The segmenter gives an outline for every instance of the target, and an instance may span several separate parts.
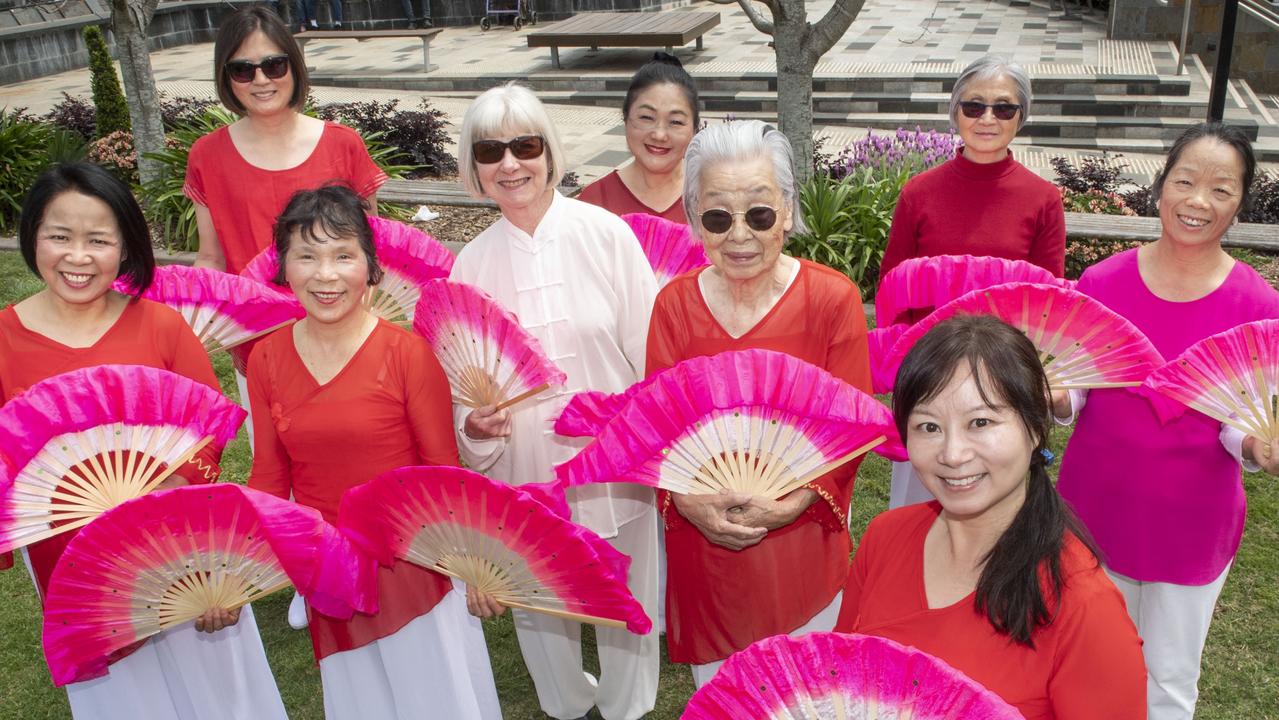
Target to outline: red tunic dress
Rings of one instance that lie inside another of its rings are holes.
[[[197,140],[191,148],[183,191],[193,201],[209,209],[217,236],[224,252],[227,272],[238,274],[248,262],[271,243],[275,220],[294,193],[333,183],[345,184],[362,197],[370,196],[389,178],[372,160],[359,134],[337,123],[327,122],[318,144],[309,157],[297,166],[283,170],[266,170],[249,164],[236,148],[225,126]]]
[[[576,197],[580,200],[604,208],[617,215],[636,213],[643,213],[660,217],[676,223],[688,224],[682,197],[678,199],[670,206],[663,210],[650,208],[637,198],[623,182],[616,171],[612,171],[584,188]]]
[[[221,391],[205,349],[179,314],[165,305],[146,300],[136,300],[129,303],[118,319],[96,343],[86,348],[70,348],[25,327],[12,306],[0,311],[0,398],[7,402],[30,386],[51,376],[75,370],[107,364],[127,364],[147,366],[172,371]],[[58,559],[77,531],[70,531],[28,546],[28,555],[42,598]],[[220,472],[217,464],[221,451],[206,446],[176,472],[191,483],[214,482]],[[13,558],[9,554],[3,566],[11,566]]]
[[[1016,706],[1027,720],[1093,720],[1099,718],[1133,719],[1146,717],[1146,675],[1140,639],[1125,609],[1124,600],[1089,551],[1073,535],[1067,537],[1061,562],[1066,583],[1053,621],[1033,634],[1034,649],[1017,644],[995,631],[985,616],[974,608],[975,593],[945,608],[929,609],[924,588],[923,551],[925,537],[942,509],[933,501],[889,511],[874,518],[861,540],[845,590],[836,630],[886,637],[936,656]]]
[[[248,384],[255,431],[253,464],[248,486],[319,510],[328,522],[336,522],[342,493],[390,469],[415,465],[459,465],[452,425],[452,405],[448,381],[426,341],[380,319],[375,329],[335,378],[320,386],[295,351],[292,327],[281,328],[261,341],[250,356]],[[379,612],[373,615],[356,614],[351,620],[337,620],[310,611],[310,626],[316,659],[359,647],[393,634],[412,620],[430,611],[452,587],[444,576],[400,560],[391,566],[379,568],[378,587]]]
[[[847,464],[809,485],[823,497],[790,525],[770,532],[759,544],[737,552],[710,543],[697,528],[683,519],[671,504],[670,493],[661,493],[658,501],[666,527],[667,583],[667,637],[671,661],[702,665],[722,659],[760,639],[797,630],[830,603],[846,582],[851,548],[846,516],[851,500],[857,461]],[[766,349],[784,352],[823,368],[862,391],[870,392],[866,320],[857,288],[841,273],[802,259],[799,274],[777,303],[757,325],[740,338],[732,338],[713,317],[698,288],[699,269],[677,277],[659,292],[650,325],[646,370],[649,375],[689,358],[733,350]]]

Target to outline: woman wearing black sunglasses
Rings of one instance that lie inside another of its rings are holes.
[[[1065,227],[1063,206],[1058,188],[1018,163],[1008,147],[1028,118],[1032,101],[1030,81],[1022,67],[996,55],[987,55],[971,63],[958,77],[950,97],[950,119],[964,143],[954,159],[913,178],[904,185],[895,211],[884,256],[880,266],[880,279],[906,259],[944,255],[990,256],[1025,261],[1041,266],[1060,278],[1064,273]],[[890,508],[933,499],[906,463],[894,463]],[[933,309],[922,306],[905,317],[876,319],[879,326],[916,321]]]
[[[461,250],[450,278],[480,287],[513,312],[567,376],[566,384],[504,410],[455,406],[460,452],[468,466],[515,485],[554,480],[553,465],[569,460],[584,443],[554,435],[551,423],[573,393],[589,390],[619,393],[643,375],[645,341],[656,282],[641,249],[626,223],[608,210],[560,195],[555,188],[565,171],[565,155],[543,104],[525,87],[509,84],[483,92],[466,111],[461,131],[459,164],[463,183],[473,195],[494,199],[503,216]],[[636,720],[654,708],[659,670],[658,633],[636,636],[623,629],[598,627],[596,633],[601,672],[598,680],[583,673],[579,623],[517,610],[515,620],[518,640],[544,713],[562,720],[581,718],[596,706],[606,720]],[[651,618],[656,616],[657,521],[652,489],[630,484],[607,484],[569,489],[567,496],[575,520],[601,535],[631,559],[627,585]],[[490,598],[470,590],[467,604],[472,614],[485,618],[503,610]]]
[[[690,226],[699,233],[712,265],[675,278],[658,294],[649,331],[646,372],[652,374],[689,358],[755,348],[785,352],[823,368],[861,390],[870,391],[866,322],[859,292],[847,277],[826,267],[782,253],[789,232],[803,232],[791,146],[782,133],[758,121],[739,121],[707,127],[693,138],[685,155],[684,205]],[[670,660],[691,664],[698,687],[710,679],[729,655],[766,636],[833,629],[849,567],[850,542],[847,520],[857,460],[774,502],[746,494],[700,495],[659,494],[658,504],[665,526],[667,570],[667,638]]]

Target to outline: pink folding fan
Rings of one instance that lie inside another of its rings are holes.
[[[181,487],[136,498],[104,513],[72,539],[52,575],[44,605],[44,650],[56,686],[104,674],[111,653],[217,608],[233,609],[292,584],[317,611],[339,618],[350,617],[354,611],[376,612],[376,562],[360,553],[315,510],[231,483]]]
[[[708,265],[709,261],[700,240],[687,225],[670,221],[664,218],[644,213],[633,213],[620,216],[631,226],[655,274],[659,287],[666,285],[673,278],[687,271]]]
[[[153,282],[141,297],[168,305],[180,313],[210,353],[231,348],[263,335],[304,316],[305,312],[295,299],[255,280],[205,268],[169,265],[156,268]],[[124,280],[118,280],[115,287],[122,292],[131,292]]]
[[[983,256],[959,255],[943,255],[908,259],[896,266],[883,277],[875,296],[876,322],[882,326],[909,321],[908,312],[914,310],[929,312],[974,290],[1012,282],[1028,282],[1053,285],[1060,284],[1069,285],[1070,281],[1060,280],[1043,268],[1025,261]]]
[[[1228,331],[1211,336],[1189,347],[1177,358],[1151,374],[1144,383],[1145,387],[1182,403],[1173,409],[1158,403],[1154,405],[1165,422],[1188,407],[1268,443],[1279,438],[1279,320],[1261,320],[1240,325]]]
[[[745,350],[689,359],[654,377],[629,400],[578,455],[556,467],[557,477],[571,485],[593,482],[632,482],[683,493],[708,494],[731,490],[777,499],[880,445],[887,445],[885,452],[901,457],[901,445],[886,406],[823,370],[784,353],[761,350]]]
[[[1009,283],[974,291],[941,307],[913,326],[896,341],[884,368],[894,376],[913,344],[941,321],[960,314],[992,315],[1022,331],[1038,349],[1050,384],[1054,389],[1124,387],[1137,386],[1164,362],[1154,346],[1134,325],[1096,300],[1074,290],[1052,285],[1028,283]]]
[[[542,500],[509,485],[458,467],[418,466],[392,470],[344,493],[338,522],[342,530],[387,564],[396,557],[456,578],[494,597],[503,605],[591,623],[627,628],[638,635],[651,631],[651,622],[625,585],[629,560],[592,532],[561,517]]]
[[[520,325],[518,319],[483,291],[471,285],[444,280],[425,282],[412,328],[428,340],[448,376],[455,401],[472,408],[494,405],[501,409],[538,394],[552,385],[562,385],[566,380],[564,373],[545,356],[538,341]]]
[[[0,410],[0,552],[6,552],[85,525],[107,509],[152,490],[208,443],[219,449],[234,436],[246,412],[209,386],[165,370],[129,365],[107,365],[78,370],[50,377],[19,394]]]
[[[1020,712],[1001,698],[934,656],[881,637],[832,633],[811,633],[798,638],[783,635],[766,638],[731,656],[713,679],[692,696],[682,716],[684,720],[1023,720]]]
[[[455,259],[448,249],[429,235],[406,224],[370,215],[368,221],[373,232],[375,250],[379,264],[384,272],[383,280],[364,296],[371,313],[409,329],[412,325],[413,313],[420,295],[420,286],[429,280],[447,277]],[[270,246],[257,255],[242,271],[241,275],[269,284],[273,282],[279,268],[274,246]]]
[[[873,329],[868,332],[868,349],[873,391],[877,393],[891,393],[895,382],[895,373],[896,367],[889,367],[892,354],[892,349],[897,340],[910,328],[909,324],[902,323]]]

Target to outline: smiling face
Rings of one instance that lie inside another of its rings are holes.
[[[251,83],[241,83],[229,78],[231,89],[235,97],[245,109],[245,114],[251,116],[263,116],[285,111],[292,111],[290,104],[294,88],[294,78],[292,69],[282,77],[274,80],[267,78],[261,69],[256,69]],[[260,31],[253,31],[231,56],[232,61],[246,61],[258,64],[268,57],[285,55],[285,51]]]
[[[475,163],[476,175],[485,195],[496,203],[504,215],[508,216],[525,214],[545,204],[549,205],[551,189],[549,182],[548,148],[536,157],[525,160],[517,159],[510,148],[506,148],[500,161],[493,163]],[[497,140],[505,143],[517,137],[538,134],[528,130],[515,130],[507,133],[478,138],[476,140]]]
[[[699,216],[707,210],[720,209],[733,213],[733,224],[726,233],[712,233],[698,222],[695,228],[702,239],[710,262],[730,281],[751,280],[774,269],[785,241],[785,234],[792,226],[791,211],[776,183],[770,157],[764,156],[750,159],[715,163],[702,170],[697,212]],[[777,218],[774,225],[766,230],[754,230],[746,223],[745,212],[758,205],[775,209]]]
[[[366,312],[362,297],[368,288],[369,272],[368,260],[356,237],[331,237],[321,228],[314,228],[319,240],[308,240],[301,231],[295,231],[291,237],[285,260],[285,278],[290,288],[306,310],[308,321],[324,323],[339,323],[352,320]]]
[[[1016,135],[1021,113],[1008,120],[997,119],[988,107],[979,118],[971,119],[958,110],[955,122],[964,145],[964,158],[979,163],[997,162],[1006,157],[1008,148]],[[992,78],[976,79],[969,82],[960,98],[962,102],[975,101],[990,105],[1001,103],[1021,104],[1015,82],[1007,76],[1001,75]]]
[[[1236,149],[1208,136],[1195,141],[1186,146],[1177,162],[1165,177],[1159,201],[1159,211],[1164,237],[1176,243],[1194,245],[1206,243],[1218,244],[1239,211],[1243,190],[1244,164]]]
[[[685,150],[694,133],[693,111],[683,90],[671,82],[651,86],[636,94],[625,124],[627,146],[635,159],[645,172],[656,175],[670,174],[682,164]]]
[[[37,270],[55,298],[70,304],[82,304],[97,301],[107,294],[118,275],[123,254],[123,242],[116,217],[104,200],[69,190],[57,196],[49,202],[36,232],[35,254]]]
[[[926,487],[937,498],[948,515],[961,519],[982,518],[1010,522],[1025,501],[1029,465],[1035,442],[1018,413],[1005,402],[989,393],[994,383],[985,380],[982,384],[995,407],[985,404],[969,366],[965,364],[956,371],[937,396],[917,404],[908,417],[906,441],[910,462]]]

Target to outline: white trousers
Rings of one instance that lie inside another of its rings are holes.
[[[1213,582],[1200,586],[1190,586],[1167,583],[1135,581],[1106,569],[1109,576],[1125,598],[1127,609],[1143,641],[1143,653],[1147,669],[1148,720],[1189,720],[1193,717],[1198,694],[1201,658],[1215,606],[1230,569],[1229,565]]]
[[[480,621],[467,613],[464,592],[453,589],[429,613],[414,619],[394,634],[358,648],[333,654],[319,661],[326,720],[500,720],[501,713]]]
[[[622,628],[596,627],[597,648],[601,673],[597,683],[582,671],[581,623],[538,613],[513,611],[517,638],[526,665],[534,682],[542,711],[553,718],[568,720],[582,717],[593,707],[598,707],[605,720],[636,720],[651,711],[655,704],[659,671],[659,636],[657,623],[649,634],[638,636]],[[657,515],[654,509],[618,527],[618,535],[608,540],[615,549],[631,558],[627,585],[650,618],[654,618],[657,606]]]
[[[926,488],[910,463],[893,461],[891,465],[891,479],[889,503],[889,510],[905,506],[935,500],[934,496]]]
[[[246,377],[238,371],[233,372],[240,398],[239,405],[249,413],[244,422],[244,427],[248,436],[249,444],[249,452],[251,456],[253,452],[253,431],[251,411]]]
[[[813,632],[827,632],[833,630],[837,621],[842,601],[842,590],[836,594],[831,603],[820,611],[802,626],[788,635],[792,637],[797,637]],[[690,666],[696,688],[700,688],[711,680],[728,659],[704,664]]]

